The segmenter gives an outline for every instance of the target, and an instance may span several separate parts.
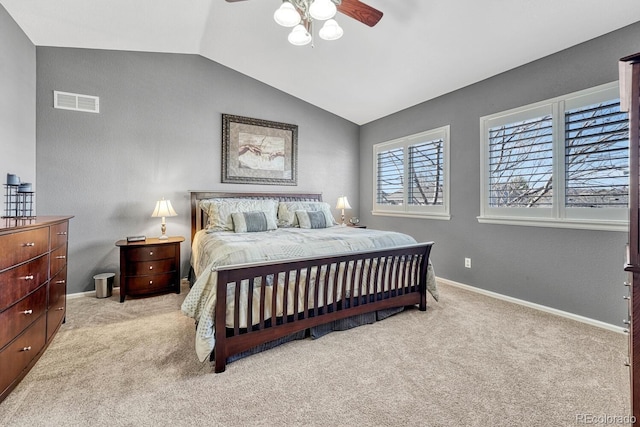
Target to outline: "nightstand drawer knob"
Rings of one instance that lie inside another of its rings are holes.
[[[33,310],[29,309],[30,310],[26,310],[22,311],[23,314],[28,315],[32,314],[33,312]]]

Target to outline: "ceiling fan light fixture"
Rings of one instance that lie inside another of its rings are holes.
[[[334,19],[328,19],[324,24],[322,28],[320,29],[319,34],[320,38],[327,40],[336,40],[342,37],[343,33],[343,29],[339,25]]]
[[[312,38],[308,31],[302,24],[295,26],[291,32],[288,37],[288,41],[292,44],[297,46],[301,46],[309,44],[311,42]]]
[[[286,27],[293,27],[300,23],[301,19],[300,15],[293,5],[289,1],[284,1],[280,7],[274,12],[274,20],[280,25]]]
[[[319,20],[326,20],[334,17],[337,11],[336,5],[330,0],[314,0],[311,4],[309,8],[309,13],[312,18]]]

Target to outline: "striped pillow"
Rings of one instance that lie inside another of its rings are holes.
[[[277,225],[270,216],[268,216],[262,211],[253,211],[249,212],[235,212],[231,214],[234,232],[238,233],[251,232],[260,232],[277,229]]]
[[[324,212],[320,211],[296,211],[296,215],[300,228],[313,229],[317,229],[330,227],[333,225],[328,221]]]

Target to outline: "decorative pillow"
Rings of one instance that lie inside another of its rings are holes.
[[[255,211],[251,212],[235,212],[231,214],[234,230],[235,233],[254,232],[262,232],[276,229],[277,225],[273,218],[269,217],[263,211]]]
[[[298,210],[300,211],[296,211],[296,215],[300,228],[309,229],[315,229],[326,228],[334,225],[329,221],[324,212],[320,211],[302,211]]]
[[[325,202],[311,202],[300,201],[296,202],[280,202],[278,205],[278,226],[283,227],[295,227],[299,226],[296,211],[320,211],[324,213],[327,221],[327,227],[333,225],[337,225],[331,212],[331,208],[329,204]]]
[[[242,199],[220,198],[201,200],[199,203],[200,208],[204,210],[208,217],[208,222],[207,229],[210,231],[221,231],[225,230],[232,231],[234,228],[231,214],[235,212],[252,212],[259,211],[264,212],[268,220],[277,224],[277,213],[278,203],[276,200]]]

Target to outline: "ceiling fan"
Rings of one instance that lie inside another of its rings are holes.
[[[343,30],[333,18],[336,12],[338,11],[371,27],[375,26],[383,16],[382,12],[358,0],[283,0],[282,4],[274,14],[274,18],[277,23],[286,27],[294,27],[288,38],[293,45],[305,45],[312,41],[313,20],[327,20],[319,33],[320,37],[326,40],[336,40],[342,36]],[[237,2],[246,0],[225,0],[229,2]]]

